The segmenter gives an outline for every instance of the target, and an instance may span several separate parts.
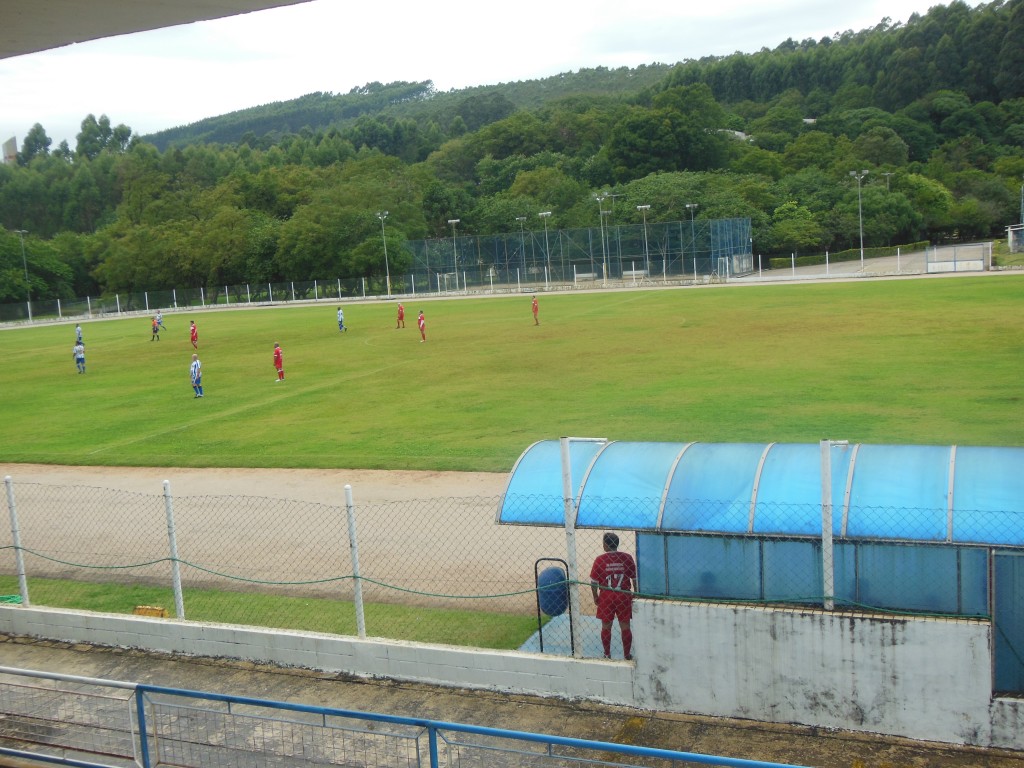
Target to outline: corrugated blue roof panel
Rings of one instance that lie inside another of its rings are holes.
[[[953,496],[954,502],[954,537],[955,541],[1014,546],[1024,546],[1024,448],[958,447],[956,453],[956,467]]]
[[[564,505],[561,462],[561,446],[559,440],[544,440],[533,444],[521,455],[513,469],[498,514],[498,523],[564,526]],[[586,471],[594,457],[604,444],[598,441],[570,441],[570,463],[573,488],[573,494],[577,493]]]
[[[760,444],[694,443],[683,453],[670,484],[660,529],[670,531],[746,532],[748,528],[749,508],[756,471],[765,446]]]
[[[588,477],[581,496],[577,520],[579,527],[623,527],[636,530],[656,529],[662,499],[673,464],[685,445],[677,443],[664,443],[612,442],[598,456]]]
[[[815,536],[821,533],[821,444],[709,444],[572,441],[570,447],[572,480],[579,508],[576,524],[585,527],[779,536]],[[867,445],[832,445],[831,450],[833,533],[846,538],[958,543],[1024,547],[1024,448]],[[499,523],[564,525],[560,443],[551,440],[538,442],[525,451],[514,468],[499,513]]]
[[[820,535],[822,528],[821,504],[822,488],[820,465],[820,446],[812,444],[775,444],[768,452],[759,478],[753,532],[769,534],[784,532],[791,535]],[[845,479],[845,471],[841,468],[837,474],[837,459],[848,452],[833,448],[833,488],[837,488],[838,473],[838,498],[833,494],[833,503],[842,502],[842,483]]]
[[[950,446],[892,445],[861,445],[858,452],[850,494],[849,515],[846,535],[852,537],[881,538],[939,542],[947,540]]]

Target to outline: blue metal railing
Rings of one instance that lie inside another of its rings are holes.
[[[0,710],[10,721],[31,720],[34,726],[17,732],[0,729],[0,754],[54,764],[87,768],[134,765],[150,768],[167,764],[213,768],[276,758],[290,765],[359,765],[445,768],[456,765],[516,766],[520,765],[637,766],[654,764],[697,764],[746,768],[794,768],[789,765],[407,717],[164,687],[0,667]],[[86,739],[81,737],[85,723],[119,734],[115,739]],[[106,712],[111,721],[97,724],[96,712],[85,711],[92,707]],[[90,687],[111,689],[109,695],[82,692]],[[30,678],[49,680],[51,687],[32,686]],[[127,717],[118,711],[128,698],[133,700]],[[129,730],[135,747],[124,748]],[[58,683],[72,683],[74,687],[58,688]]]

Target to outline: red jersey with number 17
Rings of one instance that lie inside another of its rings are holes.
[[[635,562],[632,556],[626,552],[610,551],[599,555],[594,561],[590,575],[591,581],[599,583],[600,588],[599,599],[603,600],[613,597],[617,599],[631,599],[631,595],[612,591],[612,589],[630,591],[637,575]]]

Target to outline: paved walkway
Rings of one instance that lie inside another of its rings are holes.
[[[404,716],[415,716],[438,720],[767,761],[833,768],[1024,768],[1024,754],[974,749],[957,749],[941,745],[810,728],[648,712],[595,704],[445,688],[380,680],[366,680],[311,671],[201,658],[188,658],[88,646],[75,646],[0,635],[0,665],[93,677]]]

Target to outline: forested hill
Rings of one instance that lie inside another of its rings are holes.
[[[353,89],[345,94],[313,93],[291,100],[253,107],[141,137],[161,149],[200,143],[246,143],[268,147],[287,134],[342,129],[364,115],[392,121],[410,119],[439,126],[447,134],[455,123],[458,131],[472,131],[506,117],[518,109],[535,109],[555,101],[573,97],[612,96],[631,97],[663,81],[673,68],[668,64],[654,64],[633,69],[624,67],[612,70],[601,67],[535,80],[438,92],[430,80],[417,83],[397,82],[386,84],[375,82]]]
[[[472,132],[519,109],[536,109],[567,98],[601,96],[638,98],[680,85],[707,84],[717,102],[747,112],[752,104],[766,104],[792,89],[804,94],[802,118],[817,118],[839,107],[875,107],[892,113],[908,106],[925,93],[945,89],[962,92],[973,102],[997,102],[1024,96],[1024,16],[1020,0],[994,2],[974,9],[961,2],[932,7],[926,15],[914,14],[906,24],[892,24],[885,18],[873,29],[846,32],[819,40],[785,41],[773,50],[681,61],[675,65],[653,64],[632,69],[583,69],[543,79],[437,92],[430,80],[417,83],[371,83],[344,94],[314,93],[291,100],[246,109],[142,137],[161,149],[198,143],[259,143],[265,147],[288,133],[317,132],[343,127],[366,115],[390,121],[409,119],[438,126],[442,133],[451,134],[453,125]]]
[[[602,221],[622,225],[741,218],[751,220],[752,245],[761,256],[821,253],[861,247],[998,238],[1024,215],[1024,0],[1000,0],[971,8],[961,1],[937,6],[899,26],[883,20],[874,28],[817,40],[787,41],[771,50],[628,69],[593,68],[550,78],[438,93],[431,82],[370,84],[343,95],[320,93],[244,110],[144,138],[105,116],[86,115],[75,148],[62,141],[56,149],[38,122],[22,141],[16,164],[0,165],[0,303],[156,289],[335,278],[381,280],[410,268],[413,251],[402,244],[425,239],[460,236],[474,238],[535,230],[599,229]]]

